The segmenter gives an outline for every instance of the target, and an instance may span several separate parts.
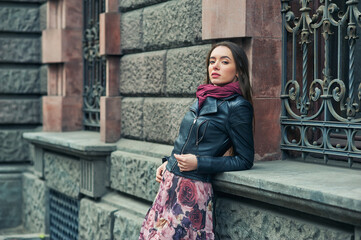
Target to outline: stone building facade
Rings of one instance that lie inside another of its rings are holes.
[[[216,206],[217,236],[222,239],[361,239],[361,199],[359,170],[339,168],[292,161],[281,161],[280,140],[282,31],[281,1],[237,0],[117,0],[94,1],[103,4],[98,19],[98,31],[85,32],[84,22],[88,13],[83,11],[93,1],[57,0],[11,0],[0,3],[0,83],[0,148],[0,199],[7,204],[0,204],[0,234],[26,233],[45,233],[61,239],[137,239],[142,221],[157,192],[158,185],[153,178],[163,156],[170,154],[182,117],[195,99],[195,89],[205,78],[205,56],[213,44],[224,39],[234,41],[245,49],[250,60],[251,80],[254,91],[256,162],[252,171],[226,173],[217,175],[213,183],[217,198]],[[89,55],[104,61],[104,82],[101,94],[93,87],[93,94],[98,95],[99,119],[96,127],[87,127],[84,102],[88,92],[85,88],[84,69],[88,69]]]

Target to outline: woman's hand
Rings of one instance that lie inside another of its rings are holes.
[[[178,163],[178,167],[180,168],[180,171],[189,171],[196,170],[198,165],[197,158],[195,155],[191,154],[181,154],[183,155],[174,154],[174,156],[176,159]]]
[[[166,166],[168,162],[166,162],[168,161],[164,162],[161,166],[157,168],[156,175],[156,181],[160,183],[162,179],[163,174],[165,170]]]

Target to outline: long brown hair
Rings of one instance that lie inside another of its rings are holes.
[[[249,68],[247,55],[243,49],[235,43],[227,41],[223,41],[214,45],[209,52],[206,60],[207,68],[206,85],[211,83],[209,76],[209,68],[208,68],[212,51],[216,48],[220,46],[224,46],[228,48],[232,53],[233,59],[234,57],[236,67],[236,71],[239,77],[238,78],[239,86],[241,90],[243,97],[247,100],[253,105],[252,96],[252,88],[250,82]],[[226,152],[223,156],[234,156],[234,150],[232,145]],[[253,130],[254,132],[255,119],[253,113]]]
[[[227,41],[223,41],[223,42],[218,43],[212,47],[207,56],[206,63],[207,65],[207,69],[206,84],[210,84],[211,82],[209,76],[209,68],[208,68],[212,51],[216,48],[220,46],[224,46],[228,48],[232,53],[235,62],[236,68],[237,73],[239,77],[238,78],[239,86],[241,90],[243,97],[247,100],[253,105],[252,96],[252,88],[250,82],[248,62],[248,59],[246,54],[242,48],[236,44],[232,42]]]

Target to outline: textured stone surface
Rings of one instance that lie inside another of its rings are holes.
[[[1,172],[0,177],[0,229],[15,227],[21,224],[21,220],[22,206],[21,208],[22,200],[22,185],[21,174],[12,173],[6,174]]]
[[[31,7],[24,7],[18,6],[20,7],[10,6],[0,6],[0,31],[23,32],[40,32],[40,15],[39,8],[35,6]]]
[[[0,133],[0,162],[9,162],[28,161],[30,160],[29,151],[29,145],[26,140],[22,139],[23,130],[1,130]]]
[[[45,30],[46,29],[47,21],[47,5],[46,3],[41,5],[39,10],[40,12],[39,11],[40,17],[40,28],[41,30]]]
[[[25,2],[38,3],[42,3],[46,1],[47,0],[9,0],[6,2]]]
[[[201,41],[202,27],[201,16],[202,18],[201,7],[201,0],[177,0],[171,1],[162,4],[158,4],[144,9],[143,20],[143,40],[145,48],[150,49],[157,49],[172,46],[182,46]]]
[[[236,200],[232,200],[225,198],[219,198],[217,201],[216,211],[217,217],[217,224],[216,231],[219,235],[220,239],[267,239],[274,240],[298,239],[300,240],[304,239],[325,240],[331,239],[340,240],[349,240],[353,239],[352,232],[348,232],[335,224],[323,224],[316,222],[318,219],[304,218],[298,217],[296,213],[292,212],[284,214],[270,209],[264,206],[259,206],[245,202],[240,199]]]
[[[159,158],[159,159],[165,156],[166,155],[170,155],[171,151],[172,151],[173,147],[172,145],[169,145],[154,143],[142,141],[132,140],[124,138],[121,138],[117,143],[117,149],[121,151],[131,152],[132,153],[150,156],[152,157]]]
[[[121,109],[121,125],[122,131],[121,129],[122,136],[127,137],[129,137],[139,139],[143,139],[143,108],[144,98],[125,98],[122,100]]]
[[[227,191],[227,183],[231,184],[232,188],[232,193],[241,196],[254,188],[258,192],[251,197],[257,197],[261,201],[271,201],[269,203],[278,205],[285,197],[290,197],[289,201],[294,203],[293,208],[296,207],[300,200],[304,201],[301,211],[311,210],[308,207],[316,207],[319,214],[324,214],[324,217],[330,217],[338,211],[337,221],[346,220],[346,211],[349,218],[351,214],[355,217],[358,216],[358,222],[361,222],[361,186],[357,183],[361,182],[361,173],[357,170],[319,165],[293,161],[277,161],[262,161],[256,162],[252,169],[248,171],[229,172],[218,175],[213,183],[217,191]],[[276,194],[268,200],[270,193]],[[247,189],[242,192],[236,189]],[[289,205],[280,205],[283,207],[289,207]]]
[[[101,201],[107,204],[114,206],[119,209],[114,215],[114,225],[113,232],[114,240],[138,239],[141,225],[143,221],[144,217],[150,206],[150,203],[146,203],[143,201],[139,201],[128,195],[122,194],[114,191],[107,194],[103,197]]]
[[[193,103],[195,99],[191,98],[147,98],[144,103],[144,136],[146,140],[156,142],[162,143],[173,144],[178,134],[180,124],[185,114],[189,110],[189,106]]]
[[[68,151],[80,151],[88,154],[97,155],[101,155],[103,156],[117,149],[115,144],[108,144],[100,141],[100,136],[99,132],[87,131],[73,131],[71,132],[48,132],[26,133],[24,134],[24,138],[30,142],[34,141],[39,145],[46,146],[57,147],[61,149],[65,149]]]
[[[166,91],[168,94],[189,95],[195,95],[198,86],[204,82],[206,78],[207,69],[206,66],[206,56],[208,52],[211,48],[210,44],[198,46],[183,48],[169,50],[167,54],[166,69],[167,69],[166,78],[167,85],[166,86]]]
[[[4,68],[0,69],[0,93],[13,93],[20,94],[27,93],[25,94],[36,93],[34,94],[44,93],[44,89],[43,85],[47,84],[46,83],[46,75],[45,76],[45,84],[44,83],[44,67],[40,68],[14,68],[8,67],[10,68]],[[45,91],[46,93],[46,88]]]
[[[45,166],[44,169],[45,177],[47,186],[70,197],[77,198],[79,194],[80,188],[80,161],[77,159],[52,153],[50,152],[45,152],[44,155]]]
[[[144,199],[152,202],[154,198],[159,187],[159,184],[155,180],[155,174],[156,170],[161,162],[160,159],[151,157],[124,152],[118,151],[112,153],[111,158],[110,179],[111,183],[111,187],[122,192]]]
[[[119,6],[121,10],[122,11],[126,11],[130,9],[139,8],[145,6],[154,4],[166,1],[168,0],[119,0]]]
[[[4,62],[39,63],[41,62],[41,37],[16,38],[4,37],[0,37],[0,62]]]
[[[126,52],[132,50],[138,50],[142,49],[143,45],[142,44],[142,16],[143,10],[141,9],[142,10],[137,10],[125,13],[121,15],[121,47],[122,51]]]
[[[41,103],[40,99],[0,99],[0,123],[28,123],[35,124],[41,122]]]
[[[34,175],[28,173],[24,173],[23,176],[23,225],[29,232],[40,233],[46,233],[46,228],[48,199],[48,189],[47,189],[44,181],[39,179]]]
[[[143,93],[148,94],[160,94],[164,86],[165,80],[165,71],[164,67],[165,57],[166,51],[157,51],[151,52],[137,54],[133,54],[124,56],[121,60],[120,67],[120,90],[121,94],[126,95],[131,95]]]
[[[144,217],[134,215],[125,210],[121,210],[115,213],[114,231],[114,240],[135,239],[139,238],[139,235],[141,227]]]
[[[103,203],[97,203],[88,199],[84,198],[80,201],[79,218],[79,232],[78,239],[97,239],[108,240],[112,239],[112,225],[114,216],[114,211],[116,211],[116,208],[107,204]]]

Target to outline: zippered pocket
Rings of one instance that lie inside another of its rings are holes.
[[[196,137],[196,146],[200,145],[199,144],[203,139],[205,135],[207,128],[208,128],[209,120],[205,120],[201,122],[197,128]]]

